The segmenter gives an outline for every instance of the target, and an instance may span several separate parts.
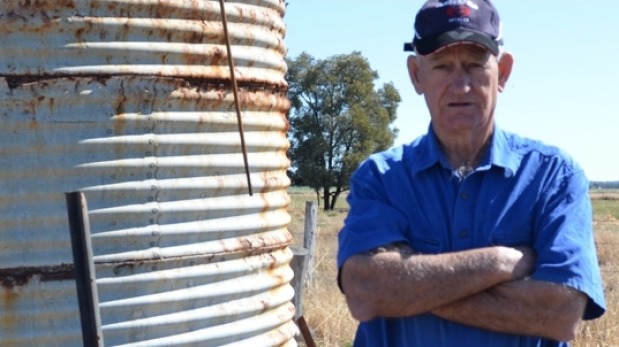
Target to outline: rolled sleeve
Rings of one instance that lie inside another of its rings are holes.
[[[557,183],[550,186],[546,196],[545,206],[540,215],[537,235],[535,243],[535,249],[538,254],[538,265],[531,278],[570,286],[582,292],[588,296],[588,302],[583,319],[594,319],[600,317],[605,311],[605,304],[602,281],[598,263],[592,226],[592,212],[590,198],[588,192],[588,182],[581,170],[580,171],[575,173],[568,172],[557,179]]]

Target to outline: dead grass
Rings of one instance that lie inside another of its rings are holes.
[[[619,200],[599,199],[594,198],[593,202],[594,212],[594,227],[596,234],[596,244],[600,266],[605,286],[605,295],[607,307],[607,313],[601,318],[594,321],[584,322],[581,327],[581,332],[574,342],[573,347],[610,347],[619,346],[619,253],[617,249],[619,245]]]
[[[357,324],[349,313],[343,296],[337,286],[337,267],[336,263],[337,245],[337,235],[343,223],[347,211],[345,201],[341,200],[336,211],[325,212],[318,207],[316,254],[313,266],[314,277],[306,285],[303,297],[303,314],[314,334],[317,346],[332,347],[342,347],[351,345]],[[290,229],[296,246],[303,246],[303,241],[305,210],[305,201],[317,201],[314,193],[291,193],[292,200],[290,212],[292,219]]]
[[[325,212],[318,208],[316,257],[313,265],[314,275],[312,280],[306,284],[304,293],[303,314],[313,332],[317,345],[324,347],[351,347],[357,323],[349,314],[344,298],[338,289],[336,280],[337,272],[336,260],[337,244],[337,236],[347,211],[346,203],[342,198],[338,204],[338,211]],[[619,251],[619,200],[609,199],[607,194],[593,195],[594,223],[599,260],[605,285],[607,312],[601,319],[585,322],[581,325],[581,332],[571,346],[576,347],[610,347],[619,346]],[[306,190],[290,191],[292,202],[289,211],[293,221],[290,226],[295,246],[302,246],[305,208],[305,201],[316,201],[316,194]]]

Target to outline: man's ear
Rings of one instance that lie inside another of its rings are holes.
[[[416,92],[420,95],[424,93],[423,92],[419,78],[419,61],[417,57],[412,55],[410,55],[407,60],[407,63],[409,75],[411,81],[414,87]]]
[[[499,73],[499,92],[502,92],[505,88],[507,82],[511,74],[514,62],[514,56],[509,52],[503,52],[499,59],[498,65]]]

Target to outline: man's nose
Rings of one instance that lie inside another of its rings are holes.
[[[450,89],[455,93],[464,94],[470,91],[471,85],[471,79],[468,73],[462,68],[454,69],[450,83]]]

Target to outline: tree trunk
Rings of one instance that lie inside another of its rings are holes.
[[[330,191],[330,187],[326,186],[324,188],[323,186],[323,191],[324,207],[324,211],[327,211],[331,209],[330,199],[331,197]]]
[[[341,193],[336,190],[333,194],[331,199],[331,203],[330,210],[334,210],[335,208],[336,203],[338,198],[340,194]]]

